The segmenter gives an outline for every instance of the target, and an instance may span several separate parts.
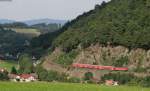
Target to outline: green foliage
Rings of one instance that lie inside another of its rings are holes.
[[[116,59],[113,63],[114,66],[118,67],[122,67],[128,65],[129,60],[127,56],[123,57],[122,57],[117,60]]]
[[[72,64],[75,57],[77,56],[78,52],[73,50],[74,51],[68,52],[70,53],[65,53],[58,57],[59,58],[54,61],[59,64],[60,64],[65,67]]]
[[[17,74],[17,69],[13,66],[11,70],[12,75],[13,74]]]
[[[28,28],[28,25],[24,23],[20,22],[13,22],[15,23],[2,24],[0,24],[2,26],[6,28]]]
[[[68,76],[66,73],[59,73],[57,77],[57,81],[62,82],[68,82],[68,78],[67,80]]]
[[[93,73],[91,72],[86,72],[84,76],[84,80],[87,81],[91,80],[93,77]]]
[[[115,81],[118,81],[120,85],[121,84],[126,84],[132,80],[132,79],[137,78],[132,74],[121,73],[117,72],[119,73],[113,73],[105,74],[105,75],[101,77],[102,81],[108,80],[112,80],[111,79]]]
[[[147,68],[146,68],[139,66],[133,71],[140,73],[142,73],[147,71]]]
[[[35,71],[38,75],[39,80],[43,81],[47,81],[52,82],[53,81],[66,82],[67,80],[67,75],[63,73],[61,74],[55,71],[50,70],[50,71],[45,70],[43,67],[39,66],[37,68],[36,66],[36,71]]]
[[[46,79],[48,74],[47,70],[43,69],[43,67],[39,66],[37,66],[35,72],[37,73],[39,80],[46,81],[48,79]]]
[[[150,76],[148,76],[144,78],[143,77],[142,86],[146,87],[150,87]]]
[[[46,53],[48,48],[49,48],[53,49],[52,45],[52,41],[59,35],[61,31],[59,30],[57,31],[48,33],[44,34],[43,34],[38,37],[33,38],[30,42],[30,46],[28,50],[28,54],[29,53],[33,55],[37,58],[39,58]]]
[[[149,7],[147,7],[149,0],[112,0],[108,3],[104,3],[101,5],[96,5],[95,9],[83,14],[84,15],[79,16],[74,20],[70,22],[65,25],[66,27],[64,32],[53,42],[53,46],[58,47],[56,46],[62,47],[65,51],[69,51],[73,49],[77,48],[78,45],[81,44],[83,48],[90,46],[92,44],[98,43],[106,45],[109,41],[111,45],[121,45],[125,46],[129,48],[140,48],[149,49],[150,47],[150,31],[149,33],[150,27],[150,16]]]
[[[8,76],[8,72],[6,71],[2,72],[0,72],[0,80],[3,81],[9,80]]]
[[[16,56],[18,52],[23,52],[23,51],[25,48],[25,44],[26,40],[29,40],[25,35],[17,33],[11,30],[2,28],[0,30],[0,46],[1,44],[0,49],[0,53],[3,54],[10,53],[8,54],[15,55]]]
[[[58,76],[57,78],[58,74],[56,71],[48,71],[48,74],[46,80],[50,82],[56,80],[57,80]]]
[[[143,60],[139,60],[138,63],[138,64],[134,71],[139,73],[148,72],[146,71],[150,68],[148,67],[143,67],[142,64]]]
[[[31,56],[27,54],[24,54],[20,56],[19,59],[19,73],[32,73],[33,72],[33,68],[32,57]]]
[[[150,1],[148,0],[146,0],[146,6],[149,7],[150,7]]]
[[[126,84],[131,86],[135,86],[139,85],[145,87],[150,87],[150,76],[142,77],[138,77],[133,74],[127,73],[123,73],[117,72],[119,73],[113,73],[105,74],[102,78],[101,77],[102,81],[113,79],[112,80],[120,82],[118,83],[121,84]]]

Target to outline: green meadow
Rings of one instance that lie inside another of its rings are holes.
[[[146,88],[130,86],[109,86],[97,85],[85,84],[81,84],[65,83],[53,83],[41,82],[25,83],[21,83],[5,82],[0,82],[0,91],[150,91],[150,88]]]
[[[12,30],[18,33],[25,34],[31,34],[35,36],[39,36],[41,33],[40,34],[39,30],[30,28],[12,28]]]

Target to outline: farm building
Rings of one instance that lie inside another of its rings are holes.
[[[33,74],[23,74],[19,75],[13,74],[9,74],[8,76],[11,81],[18,82],[29,82],[36,81],[37,80],[37,76]]]
[[[20,80],[20,76],[15,74],[8,74],[8,76],[11,81],[16,82]]]
[[[20,80],[24,82],[27,82],[36,81],[36,79],[33,75],[29,74],[21,74],[20,76]]]

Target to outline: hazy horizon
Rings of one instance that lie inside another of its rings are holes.
[[[65,20],[69,20],[73,19],[79,15],[92,9],[93,9],[96,4],[101,4],[102,1],[110,1],[108,0],[12,0],[12,2],[8,2],[1,1],[0,4],[0,9],[1,13],[0,15],[0,19],[5,19],[21,21],[35,19],[41,19],[45,18],[54,19]]]

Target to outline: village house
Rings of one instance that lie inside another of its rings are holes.
[[[18,82],[32,82],[37,80],[37,76],[34,74],[23,74],[19,75],[13,74],[9,74],[8,76],[11,81]]]
[[[20,76],[15,74],[8,74],[9,79],[14,82],[20,81]]]
[[[36,81],[36,79],[33,75],[29,74],[21,74],[20,77],[20,81],[23,82],[29,82]]]

